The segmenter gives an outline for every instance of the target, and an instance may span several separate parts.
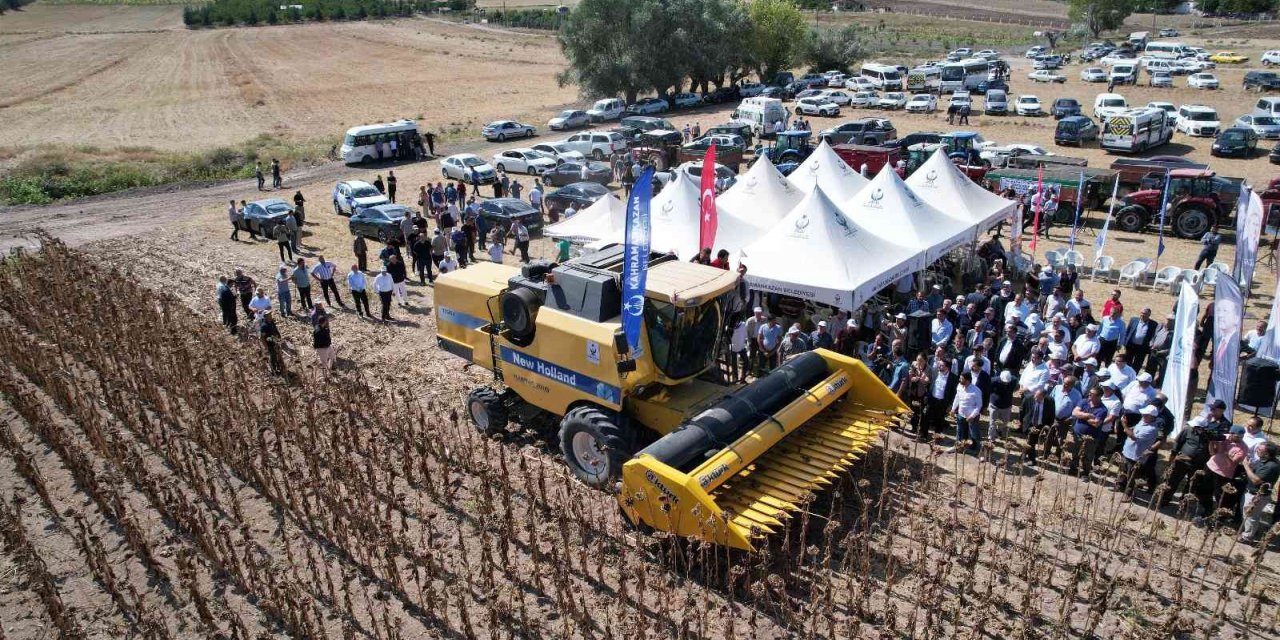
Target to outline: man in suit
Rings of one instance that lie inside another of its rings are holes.
[[[928,441],[932,431],[943,428],[955,396],[958,383],[958,377],[951,369],[951,364],[949,360],[944,359],[936,361],[925,399],[924,413],[917,439],[923,442]]]
[[[1018,330],[1016,323],[1007,323],[1005,327],[1005,334],[1001,338],[992,355],[993,369],[998,371],[1009,370],[1017,374],[1020,369],[1026,353],[1026,345]]]
[[[1153,384],[1158,387],[1162,386],[1165,371],[1172,343],[1176,314],[1169,313],[1163,326],[1156,329],[1154,337],[1150,343],[1145,364],[1145,370],[1153,375],[1154,379]]]
[[[1135,370],[1142,369],[1143,364],[1150,350],[1150,346],[1158,330],[1158,324],[1150,318],[1151,308],[1142,308],[1139,317],[1131,318],[1126,331],[1124,347],[1130,364]]]
[[[1037,448],[1041,441],[1045,442],[1048,450],[1048,442],[1052,440],[1054,435],[1054,425],[1056,412],[1053,398],[1047,394],[1044,387],[1037,387],[1033,393],[1024,395],[1020,408],[1021,433],[1029,434],[1025,454],[1026,465],[1035,466],[1037,458]]]

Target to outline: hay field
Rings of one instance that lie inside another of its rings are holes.
[[[0,147],[21,147],[47,143],[101,146],[149,146],[170,151],[223,146],[267,133],[306,138],[337,138],[351,125],[401,118],[419,118],[426,127],[446,134],[501,116],[539,116],[575,98],[573,88],[559,89],[552,78],[564,62],[548,34],[511,35],[424,19],[194,31],[183,29],[179,8],[55,7],[36,5],[0,21],[0,112],[8,124],[0,133]]]

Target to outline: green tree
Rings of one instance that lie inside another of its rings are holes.
[[[583,0],[569,14],[558,34],[560,45],[570,65],[558,78],[562,86],[576,83],[585,96],[607,96],[623,94],[628,102],[634,101],[642,90],[654,87],[655,68],[664,65],[669,51],[664,52],[666,35],[662,30],[667,25],[661,16],[662,12],[656,0]]]
[[[813,71],[839,70],[846,71],[850,65],[863,59],[866,55],[861,28],[851,25],[837,29],[816,29],[810,31],[804,54],[804,58]]]
[[[1123,24],[1125,19],[1133,13],[1134,7],[1133,0],[1068,0],[1069,16],[1073,21],[1084,24],[1093,37],[1098,37],[1102,32],[1117,29]]]
[[[763,81],[767,81],[776,73],[790,68],[799,62],[806,46],[808,31],[803,15],[791,0],[754,0],[748,10],[751,26],[747,39],[746,53],[751,65]]]

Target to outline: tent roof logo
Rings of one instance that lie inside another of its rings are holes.
[[[797,232],[803,231],[805,229],[809,226],[810,222],[809,218],[807,214],[803,214],[797,218],[794,225]]]
[[[939,175],[936,170],[930,169],[925,175],[925,184],[928,186],[935,186],[935,182]]]
[[[878,208],[881,207],[880,201],[884,198],[885,194],[882,188],[876,187],[870,195],[870,199],[866,204],[869,206]]]

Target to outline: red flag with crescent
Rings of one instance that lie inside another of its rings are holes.
[[[700,226],[699,249],[708,248],[714,248],[714,242],[717,230],[718,221],[715,200],[715,166],[716,147],[714,143],[708,149],[702,165],[700,199]]]

